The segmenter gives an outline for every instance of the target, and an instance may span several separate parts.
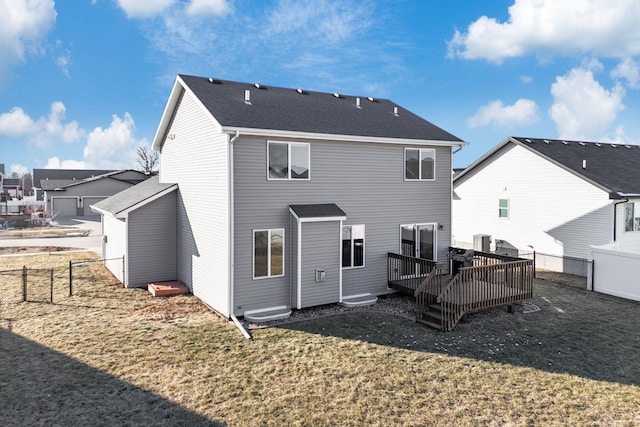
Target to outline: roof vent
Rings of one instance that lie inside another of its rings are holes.
[[[356,108],[360,109],[362,108],[361,105],[361,101],[359,97],[356,97]]]
[[[222,82],[218,79],[212,78],[208,78],[208,81],[213,84],[221,84]]]
[[[260,83],[255,83],[254,86],[255,87],[258,89],[262,89],[265,90],[267,89],[266,86],[259,84]]]
[[[582,168],[585,169],[587,168],[587,160],[585,159],[583,159],[582,164]]]
[[[397,117],[399,116],[398,113],[398,107],[396,106],[394,106],[393,111],[393,115]]]
[[[295,90],[297,91],[296,92],[300,94],[306,94],[306,91],[302,90],[304,89],[299,88]]]
[[[597,147],[601,147],[603,146],[599,143],[595,143],[595,146]]]
[[[342,98],[342,95],[338,93],[333,93],[333,96],[337,98]]]
[[[527,139],[529,138],[525,139],[526,142],[531,143],[532,143],[531,139]]]
[[[629,148],[627,149],[633,148],[629,145],[625,145],[625,148]]]
[[[246,89],[248,90],[245,90],[244,101],[244,103],[248,105],[253,105],[251,104],[250,95],[250,90]]]
[[[371,102],[375,102],[375,99],[372,97],[368,97],[367,99]]]
[[[545,139],[544,138],[544,142],[547,144],[551,143],[550,142],[549,140]]]
[[[577,143],[582,146],[586,146],[586,143],[582,142]]]
[[[613,144],[611,144],[609,145],[613,148],[617,148],[617,145]]]
[[[563,140],[562,143],[564,145],[568,145],[568,142]]]

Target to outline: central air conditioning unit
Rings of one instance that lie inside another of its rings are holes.
[[[481,234],[477,234],[473,236],[473,249],[476,251],[486,252],[490,252],[491,239],[491,235]]]

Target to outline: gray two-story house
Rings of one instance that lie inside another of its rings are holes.
[[[153,142],[153,148],[161,152],[159,176],[95,206],[103,215],[105,239],[104,257],[125,254],[126,265],[123,280],[125,286],[145,286],[143,278],[127,281],[132,269],[163,273],[144,276],[147,281],[176,280],[184,282],[199,299],[225,316],[267,317],[310,306],[364,300],[390,292],[387,279],[388,252],[445,262],[451,239],[452,152],[465,142],[389,100],[351,96],[179,75],[176,79]],[[119,248],[109,253],[109,244]]]

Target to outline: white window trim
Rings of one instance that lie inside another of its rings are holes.
[[[398,253],[400,254],[402,251],[402,231],[403,227],[413,227],[415,233],[416,228],[419,226],[433,226],[434,231],[433,240],[433,255],[434,259],[431,261],[438,262],[438,224],[434,222],[430,222],[428,223],[418,223],[400,224],[399,229],[399,233],[398,240],[399,246]],[[415,253],[411,256],[415,257],[418,255]]]
[[[638,218],[636,211],[636,205],[640,206],[640,201],[637,200],[633,201],[630,200],[625,203],[623,226],[624,232],[629,233],[635,233],[640,232],[640,226],[639,228],[635,228],[635,218]],[[626,204],[631,204],[633,208],[634,214],[633,212],[632,223],[632,230],[627,230],[626,223],[627,225],[627,218],[626,214],[627,210],[626,208]]]
[[[351,266],[346,267],[342,265],[342,247],[341,245],[340,260],[340,265],[343,270],[364,268],[366,265],[366,230],[364,224],[342,224],[341,229],[341,244],[344,239],[342,237],[342,229],[345,227],[349,227],[353,230],[354,226],[361,226],[363,230],[363,265],[359,266],[353,266],[354,258],[354,244],[353,231],[351,231]]]
[[[436,150],[433,148],[419,148],[405,147],[404,151],[403,174],[404,181],[410,182],[431,181],[436,181]],[[419,167],[418,174],[419,178],[413,179],[407,178],[406,174],[407,150],[419,150],[419,161],[418,163]],[[422,163],[420,160],[422,157],[422,151],[429,151],[433,152],[433,178],[429,179],[425,179],[421,178],[422,174]]]
[[[258,280],[267,279],[285,276],[285,241],[286,241],[284,228],[273,228],[271,229],[254,229],[252,233],[252,272],[254,280]],[[256,276],[255,271],[255,234],[258,232],[264,232],[268,232],[267,259],[267,276]],[[282,255],[282,274],[278,275],[271,275],[271,235],[273,231],[281,231],[283,240],[282,247],[283,254]]]
[[[499,207],[498,219],[501,220],[506,220],[510,219],[510,199],[506,198],[499,198],[499,204],[498,209]],[[506,208],[500,207],[500,201],[502,200],[506,200],[507,202],[507,206]],[[500,215],[500,213],[502,210],[506,210],[506,216],[504,217]]]
[[[272,181],[309,181],[311,178],[310,147],[310,143],[298,142],[283,141],[271,140],[267,140],[266,172],[267,180]],[[286,144],[287,146],[288,176],[285,178],[278,178],[270,177],[269,168],[269,162],[270,158],[269,154],[269,147],[271,143],[280,144]],[[309,165],[308,172],[308,178],[291,178],[291,146],[307,146],[307,164]]]

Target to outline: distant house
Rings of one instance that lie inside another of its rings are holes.
[[[617,242],[619,247],[640,252],[640,146],[565,140],[509,137],[454,177],[453,209],[454,239],[457,245],[473,246],[475,235],[491,236],[492,247],[499,252],[524,254],[536,250],[539,267],[587,276],[587,260],[590,246]]]
[[[393,291],[388,287],[387,265],[390,252],[442,262],[445,270],[451,236],[452,149],[466,143],[389,100],[308,91],[178,75],[152,144],[161,154],[159,176],[94,205],[94,210],[103,214],[104,257],[126,257],[124,277],[124,286],[144,286],[151,281],[176,279],[185,283],[197,297],[224,316],[284,316],[292,309],[331,303],[375,300],[375,296]],[[415,274],[415,267],[407,264],[406,274]]]
[[[133,170],[110,171],[103,174],[81,179],[41,179],[40,187],[44,194],[45,210],[60,216],[75,216],[96,215],[89,207],[95,203],[149,178],[147,174]]]
[[[51,180],[56,180],[77,181],[112,172],[116,170],[79,169],[37,169],[33,169],[33,185],[36,197],[36,200],[44,200],[44,193],[42,189],[42,181]],[[50,187],[45,184],[45,186]]]

